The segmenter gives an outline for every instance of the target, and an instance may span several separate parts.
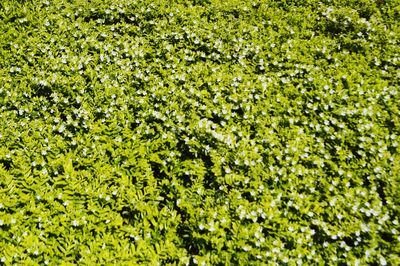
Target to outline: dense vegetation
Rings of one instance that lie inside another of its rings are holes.
[[[284,264],[393,265],[400,264],[400,147],[400,0],[299,0],[270,1],[218,0],[170,1],[84,0],[2,0],[0,6],[0,259],[5,265],[136,265],[241,265]]]

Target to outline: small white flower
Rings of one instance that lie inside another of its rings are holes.
[[[62,133],[65,129],[65,126],[63,125],[61,125],[58,130],[60,132],[58,133]]]
[[[380,257],[380,264],[383,266],[387,265],[387,262],[385,258],[384,257]]]
[[[247,246],[243,247],[244,252],[245,251],[247,251],[251,250],[251,247],[250,246]]]

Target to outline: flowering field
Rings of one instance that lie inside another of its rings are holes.
[[[400,265],[400,0],[289,0],[283,1],[261,0],[179,0],[173,1],[83,0],[2,0],[0,6],[0,264],[9,265],[304,265]]]

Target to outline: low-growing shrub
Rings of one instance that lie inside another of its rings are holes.
[[[60,1],[52,0],[28,1],[4,0],[0,4],[0,262],[6,265],[94,265],[262,265],[303,264],[396,265],[400,263],[399,207],[400,181],[399,147],[400,137],[400,103],[399,6],[397,1],[250,1],[237,0],[221,1],[125,1]]]

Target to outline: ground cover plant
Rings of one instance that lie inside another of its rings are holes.
[[[241,0],[148,1],[2,0],[0,7],[0,263],[7,265],[310,265],[400,265],[399,209],[400,205],[400,112],[400,4],[398,0],[245,1]]]

